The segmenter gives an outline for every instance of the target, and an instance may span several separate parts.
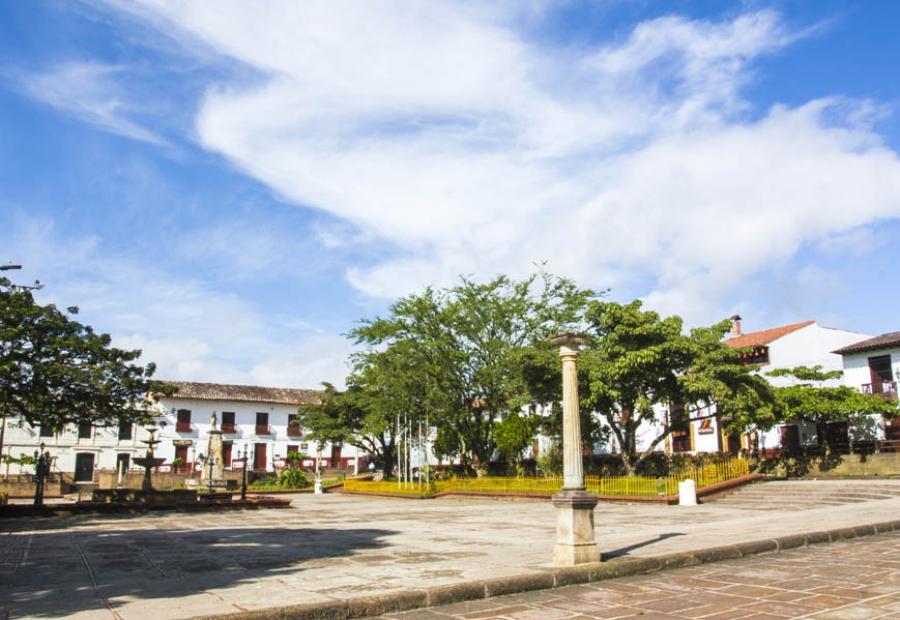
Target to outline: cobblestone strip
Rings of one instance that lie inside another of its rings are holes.
[[[381,615],[380,620],[582,620],[590,619],[753,620],[804,618],[819,620],[900,619],[900,531],[891,534],[750,557],[676,570],[671,572],[629,577],[544,591],[537,591],[476,601],[467,601],[445,606]]]

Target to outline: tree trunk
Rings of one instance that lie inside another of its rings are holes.
[[[392,443],[382,447],[382,456],[381,467],[383,475],[383,479],[385,480],[389,479],[393,471],[394,465],[394,451],[395,445]]]

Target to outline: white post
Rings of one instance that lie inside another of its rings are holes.
[[[316,444],[317,453],[316,454],[316,472],[314,486],[314,494],[318,495],[323,493],[322,484],[320,465],[321,455],[321,451],[322,447],[321,442],[317,441]]]
[[[696,493],[696,482],[692,479],[687,479],[679,482],[679,506],[696,506],[698,505]]]
[[[562,363],[564,488],[553,496],[552,502],[557,511],[557,535],[553,558],[555,564],[567,566],[600,561],[600,554],[594,531],[594,509],[598,498],[586,492],[584,484],[578,391],[577,366],[576,362],[579,348],[587,341],[583,336],[564,334],[551,338],[551,344],[558,347]]]

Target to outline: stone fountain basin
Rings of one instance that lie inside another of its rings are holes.
[[[135,504],[158,505],[189,503],[197,503],[197,491],[192,489],[163,490],[148,492],[138,489],[97,489],[92,492],[92,502],[107,504],[122,503]]]

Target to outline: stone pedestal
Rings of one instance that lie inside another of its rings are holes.
[[[223,446],[222,432],[218,430],[210,430],[208,433],[208,438],[207,459],[201,477],[202,483],[206,483],[211,480],[214,486],[224,481]]]
[[[598,501],[596,497],[583,490],[570,490],[564,489],[553,496],[552,503],[557,510],[557,533],[553,556],[553,561],[555,565],[567,566],[600,561],[600,551],[594,536],[594,508]]]

